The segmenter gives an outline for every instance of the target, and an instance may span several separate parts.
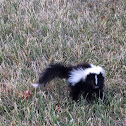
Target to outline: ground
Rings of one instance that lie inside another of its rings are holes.
[[[88,0],[29,0],[1,0],[0,3],[0,126],[8,126],[10,125],[15,126],[19,125],[24,126],[36,125],[41,126],[79,126],[124,126],[126,123],[126,0],[94,0],[96,1]],[[51,63],[55,63],[57,62],[62,62],[73,65],[78,63],[87,62],[102,66],[106,71],[105,94],[108,101],[105,103],[99,100],[92,103],[88,103],[83,99],[78,102],[74,102],[70,99],[66,81],[58,79],[51,82],[48,86],[43,89],[34,90],[31,84],[36,82],[42,70]]]

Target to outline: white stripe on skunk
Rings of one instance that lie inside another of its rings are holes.
[[[69,83],[73,85],[71,86],[73,86],[81,80],[85,81],[85,80],[88,74],[89,76],[90,72],[92,74],[96,74],[97,75],[101,73],[104,77],[105,76],[105,72],[103,68],[99,66],[96,66],[92,64],[90,64],[91,66],[91,68],[87,68],[83,69],[84,68],[73,69],[70,73],[68,80]],[[97,80],[96,81],[97,83]]]

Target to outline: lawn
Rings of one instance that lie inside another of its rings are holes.
[[[126,0],[52,0],[1,0],[0,3],[0,126],[125,126],[126,124]],[[82,98],[79,102],[73,102],[69,96],[69,90],[67,86],[67,82],[64,80],[56,79],[52,81],[45,87],[36,90],[30,85],[36,82],[42,70],[47,67],[51,63],[61,62],[74,65],[79,63],[86,62],[101,66],[106,70],[105,89],[105,93],[107,100],[105,103],[100,100],[89,103]]]

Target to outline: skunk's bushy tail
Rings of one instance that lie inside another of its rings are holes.
[[[40,86],[40,84],[44,84],[44,85],[51,81],[53,79],[57,77],[58,78],[62,78],[60,79],[64,78],[68,78],[69,74],[69,72],[71,69],[71,67],[66,67],[65,65],[59,63],[53,64],[52,64],[47,67],[40,75],[38,82],[38,83],[32,85],[36,88]]]

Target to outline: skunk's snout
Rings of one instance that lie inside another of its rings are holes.
[[[94,89],[98,89],[100,87],[98,86],[94,86]]]

